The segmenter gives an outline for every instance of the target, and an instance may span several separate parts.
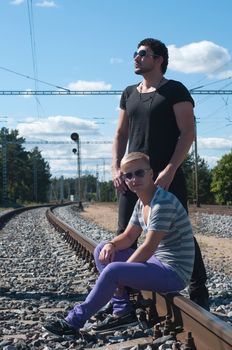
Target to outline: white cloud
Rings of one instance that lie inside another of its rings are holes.
[[[120,58],[113,57],[110,59],[110,63],[113,64],[119,64],[123,63],[123,60]]]
[[[219,137],[198,137],[198,152],[201,158],[203,158],[207,163],[210,168],[214,168],[217,164],[217,163],[224,155],[229,153],[231,151],[232,147],[232,137],[225,138]]]
[[[92,121],[86,120],[78,117],[68,116],[49,116],[48,118],[44,118],[39,120],[30,121],[30,123],[20,124],[17,127],[21,136],[31,140],[34,139],[40,139],[45,140],[49,138],[49,140],[62,140],[66,139],[70,140],[70,134],[78,130],[82,136],[92,137],[93,135],[98,136],[100,135],[98,126]]]
[[[35,5],[39,7],[53,8],[58,7],[56,3],[54,2],[56,1],[50,0],[44,0],[40,2],[37,2]]]
[[[230,150],[232,147],[232,138],[223,138],[215,137],[203,138],[199,137],[198,140],[198,148],[201,149],[221,149],[226,150],[224,149]]]
[[[99,172],[103,173],[104,158],[106,158],[105,163],[110,169],[111,159],[111,155],[112,143],[103,143],[105,137],[100,134],[98,125],[95,122],[82,118],[70,116],[50,116],[41,120],[29,118],[23,123],[19,123],[17,127],[20,136],[25,138],[28,143],[25,144],[26,149],[30,150],[37,146],[45,160],[49,162],[51,169],[52,176],[59,176],[64,175],[65,177],[72,176],[76,176],[77,168],[77,156],[72,152],[72,148],[76,148],[76,144],[70,138],[71,133],[76,132],[80,133],[80,149],[82,169],[83,173],[87,168],[92,174],[96,169],[97,163],[99,166]],[[102,141],[102,143],[96,143],[93,141]],[[106,176],[111,177],[111,172]],[[108,171],[105,166],[104,171]],[[98,158],[91,160],[89,158]],[[94,143],[88,143],[88,141],[93,142]]]
[[[79,91],[86,90],[110,90],[112,86],[110,85],[112,84],[106,84],[105,82],[101,81],[89,81],[77,80],[79,81],[69,83],[66,87],[71,90],[77,90],[75,91],[81,90]]]
[[[10,3],[10,4],[15,5],[19,5],[23,3],[25,1],[23,0],[12,0]]]
[[[204,159],[207,163],[209,167],[210,168],[214,168],[217,164],[217,163],[221,158],[222,157],[211,156],[205,155],[201,155],[201,158],[205,158]]]
[[[176,71],[187,73],[204,73],[215,77],[215,75],[227,75],[231,73],[231,71],[224,72],[225,65],[232,59],[227,49],[214,43],[210,41],[194,42],[184,46],[178,48],[174,45],[169,45],[168,47],[170,59],[169,68]]]

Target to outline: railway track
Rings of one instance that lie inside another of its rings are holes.
[[[189,213],[196,213],[196,212],[208,214],[225,215],[232,216],[232,206],[220,205],[206,205],[202,204],[204,205],[200,205],[200,207],[196,207],[195,205],[190,205],[188,206],[189,210]]]
[[[114,350],[119,349],[145,349],[149,345],[151,349],[158,349],[158,344],[161,340],[161,331],[165,333],[167,338],[173,337],[183,344],[179,348],[185,350],[232,350],[232,327],[228,324],[198,306],[182,296],[177,294],[172,294],[164,295],[156,293],[146,292],[142,292],[142,297],[146,306],[147,315],[155,322],[152,333],[146,337],[143,337],[139,339],[129,340],[120,344],[114,344],[100,347],[99,349],[110,349]],[[81,234],[56,217],[53,212],[53,208],[46,209],[47,220],[61,233],[62,239],[66,240],[75,252],[81,262],[79,266],[82,270],[86,264],[91,276],[94,270],[93,251],[96,245],[94,241]],[[0,217],[0,227],[4,227],[5,223],[12,217],[17,214],[16,212]],[[141,293],[135,294],[133,298],[141,299]],[[71,297],[75,301],[75,292]],[[178,344],[173,348],[178,350]],[[85,269],[84,274],[88,274]],[[60,311],[65,310],[62,307]],[[56,312],[60,310],[55,309]]]
[[[223,321],[203,309],[183,296],[170,294],[164,295],[157,293],[153,293],[143,292],[143,297],[152,299],[154,304],[154,308],[157,312],[161,320],[168,318],[170,321],[172,329],[181,330],[177,338],[186,343],[185,349],[195,349],[194,348],[201,350],[232,350],[232,327],[231,327]],[[47,217],[49,222],[53,224],[56,229],[64,232],[67,240],[72,246],[82,257],[86,257],[89,261],[93,261],[93,252],[96,245],[93,241],[81,235],[76,231],[60,220],[53,214],[51,210],[47,210]]]

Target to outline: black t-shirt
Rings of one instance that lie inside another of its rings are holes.
[[[148,93],[139,93],[137,89],[138,84],[136,85],[128,86],[122,93],[120,104],[120,108],[125,110],[129,119],[129,138],[128,153],[137,151],[143,152],[149,155],[152,168],[159,172],[168,164],[174,152],[180,133],[177,125],[173,107],[177,103],[187,101],[191,102],[194,107],[194,102],[187,88],[180,82],[172,80],[169,80],[154,92]]]

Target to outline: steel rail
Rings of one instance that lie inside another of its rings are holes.
[[[155,292],[154,300],[159,316],[161,317],[167,314],[171,315],[171,319],[175,327],[183,328],[183,332],[179,334],[179,339],[183,341],[187,337],[187,333],[191,331],[196,348],[200,350],[232,350],[232,327],[228,324],[183,296],[179,294],[171,294],[163,295]]]
[[[145,298],[153,300],[154,309],[157,313],[160,321],[161,321],[168,317],[169,319],[171,329],[177,332],[177,339],[183,342],[186,344],[184,349],[209,350],[232,350],[232,327],[228,324],[191,301],[179,294],[163,294],[143,291],[142,293]],[[65,233],[65,237],[81,257],[93,263],[93,252],[97,244],[91,239],[81,234],[61,220],[56,217],[52,211],[53,211],[54,206],[46,211],[47,220],[59,231]],[[107,349],[115,349],[115,346],[107,346]]]
[[[53,206],[53,207],[47,210],[46,212],[46,216],[49,222],[54,226],[57,231],[65,233],[65,238],[68,242],[73,248],[81,257],[89,262],[94,266],[94,262],[93,253],[96,246],[96,242],[78,232],[63,221],[54,215],[53,211],[57,206]]]
[[[0,216],[0,229],[2,229],[6,223],[10,220],[15,216],[23,212],[28,210],[37,209],[43,207],[50,207],[53,205],[51,204],[45,204],[41,205],[36,205],[32,206],[24,207],[19,208],[10,210],[4,214]]]
[[[159,320],[162,323],[168,316],[170,329],[175,331],[178,340],[186,344],[182,349],[207,350],[232,350],[232,327],[214,315],[206,311],[180,294],[164,294],[142,291],[143,298],[152,300],[152,304],[153,312],[157,313]],[[76,252],[79,257],[90,263],[90,268],[94,268],[93,252],[96,246],[96,242],[80,233],[55,216],[53,212],[54,208],[61,205],[53,206],[47,204],[21,208],[8,212],[0,217],[0,229],[13,217],[25,211],[43,207],[50,207],[46,212],[47,218],[57,231],[65,233],[64,237]],[[101,347],[101,350],[107,349],[112,350],[118,349],[118,344],[113,344],[106,347]],[[143,338],[134,340],[142,345],[146,342]],[[151,343],[151,337],[148,337],[148,343]],[[66,205],[71,203],[66,203]]]

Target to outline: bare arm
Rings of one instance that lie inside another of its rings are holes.
[[[174,105],[173,107],[176,118],[177,125],[180,131],[180,135],[174,152],[171,158],[169,163],[159,174],[155,182],[156,185],[159,185],[167,191],[175,175],[177,168],[181,165],[185,158],[190,148],[195,136],[194,120],[193,107],[190,102],[181,102]]]
[[[162,239],[164,238],[166,232],[158,231],[151,230],[147,233],[145,241],[140,245],[130,257],[127,262],[145,262],[153,255]]]
[[[127,190],[127,188],[125,184],[121,179],[120,164],[121,160],[125,153],[128,140],[128,135],[129,127],[128,118],[125,110],[120,109],[118,126],[116,132],[115,137],[113,142],[112,153],[112,171],[113,181],[115,188],[119,191],[123,193]]]
[[[129,224],[128,225],[125,231],[121,234],[116,237],[109,243],[105,244],[105,246],[103,247],[99,256],[100,261],[104,263],[108,263],[114,260],[114,256],[116,251],[126,249],[130,247],[135,241],[138,238],[142,231],[141,227],[135,225]]]

